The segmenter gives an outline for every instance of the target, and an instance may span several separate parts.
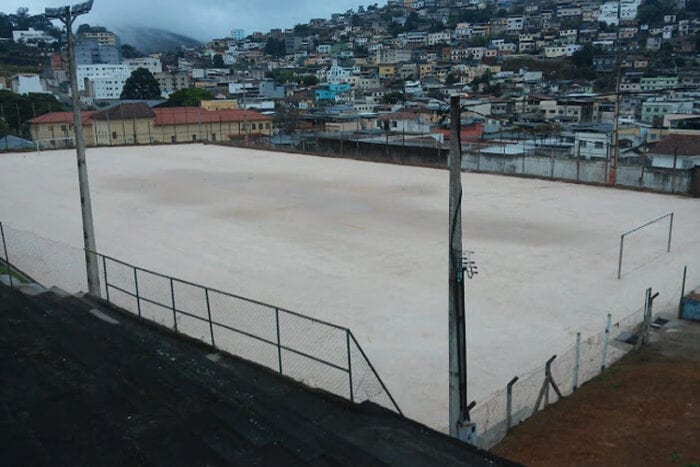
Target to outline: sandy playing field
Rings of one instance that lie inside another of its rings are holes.
[[[137,265],[300,312],[351,328],[406,414],[441,430],[447,426],[447,227],[448,175],[447,171],[200,145],[88,149],[88,157],[98,251]],[[646,286],[661,292],[654,311],[673,310],[679,299],[682,266],[688,264],[690,287],[700,285],[700,201],[687,198],[543,181],[464,173],[464,248],[474,250],[481,274],[467,284],[470,399],[483,400],[515,376],[543,364],[545,358],[572,344],[577,330],[589,335],[603,329],[608,311],[617,319],[641,307]],[[0,222],[82,248],[75,153],[71,150],[53,152],[0,155]],[[675,215],[672,253],[665,254],[667,225],[662,223],[628,238],[623,280],[616,279],[620,233],[673,210]]]

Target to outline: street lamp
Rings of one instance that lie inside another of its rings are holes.
[[[94,229],[86,159],[84,134],[80,112],[80,101],[77,78],[77,71],[72,30],[72,25],[78,16],[88,13],[92,8],[93,0],[89,0],[76,5],[45,9],[45,18],[50,19],[56,19],[62,22],[66,28],[68,50],[71,91],[78,171],[85,255],[86,263],[88,290],[90,294],[100,296],[100,288]]]

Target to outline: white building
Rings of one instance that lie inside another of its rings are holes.
[[[448,32],[439,32],[428,34],[427,42],[429,46],[434,46],[438,44],[449,44],[451,40],[451,34]]]
[[[232,29],[231,33],[231,37],[235,40],[240,41],[245,39],[245,31],[242,29]]]
[[[28,28],[30,29],[24,31],[16,30],[12,32],[14,42],[19,42],[24,43],[28,45],[36,45],[38,42],[53,43],[57,40],[43,31],[39,31],[32,28]]]
[[[573,55],[577,51],[581,49],[582,45],[572,44],[568,44],[566,45],[549,46],[544,48],[544,53],[546,58],[554,58],[566,56],[569,57]]]
[[[41,93],[46,93],[46,92],[42,84],[40,76],[37,74],[18,74],[10,77],[12,91],[18,94]]]
[[[95,65],[79,65],[77,68],[78,86],[80,91],[86,90],[86,80],[89,81],[89,90],[92,97],[97,100],[108,99],[119,99],[125,83],[130,76],[131,72],[128,66],[124,64],[117,65],[103,64]]]
[[[326,74],[326,79],[328,83],[333,84],[337,84],[346,83],[353,73],[353,68],[347,68],[339,66],[336,60],[333,60],[332,65]]]
[[[152,57],[142,57],[140,58],[126,59],[121,63],[128,67],[130,72],[132,72],[139,68],[144,68],[154,74],[157,73],[162,73],[162,64],[160,59]]]

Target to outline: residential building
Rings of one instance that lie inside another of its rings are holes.
[[[151,57],[142,57],[140,58],[125,59],[122,63],[128,67],[131,72],[132,72],[139,68],[144,68],[151,72],[152,74],[161,73],[163,72],[161,60],[159,58]]]
[[[10,86],[13,92],[18,94],[41,93],[46,93],[46,90],[39,75],[30,73],[23,73],[21,74],[16,74],[10,78]]]
[[[672,76],[642,76],[640,80],[640,87],[642,91],[655,91],[678,86],[678,75]]]
[[[86,38],[74,46],[77,65],[110,64],[117,65],[121,63],[121,52],[119,47],[100,43],[96,39]]]
[[[700,135],[693,135],[671,134],[661,140],[649,150],[647,156],[652,159],[652,167],[684,169],[689,169],[695,167],[700,166]]]
[[[82,33],[81,36],[86,39],[92,39],[96,40],[99,44],[103,45],[114,46],[118,47],[120,43],[118,36],[112,32],[108,31],[106,28],[97,26],[98,27],[92,27],[87,31]]]
[[[33,141],[40,144],[44,148],[56,149],[74,147],[74,130],[73,126],[74,120],[72,112],[51,112],[32,119],[28,121]],[[95,112],[93,111],[82,111],[81,116],[86,144],[90,146],[94,145],[94,136],[92,116]]]
[[[14,42],[18,42],[23,43],[30,46],[37,46],[41,42],[48,44],[56,42],[56,39],[43,31],[33,29],[32,27],[27,30],[16,30],[12,31],[12,37]]]

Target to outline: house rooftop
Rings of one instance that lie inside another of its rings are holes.
[[[700,135],[670,134],[658,142],[649,152],[653,154],[685,156],[700,156]]]

